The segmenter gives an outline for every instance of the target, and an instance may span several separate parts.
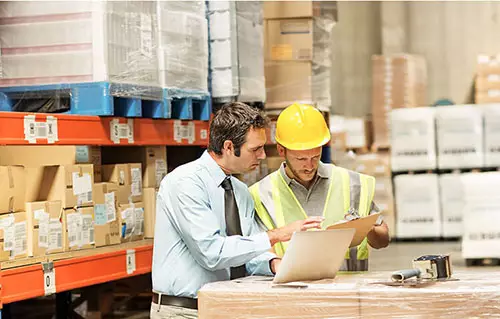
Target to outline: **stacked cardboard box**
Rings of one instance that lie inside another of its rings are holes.
[[[396,55],[382,56],[376,55],[372,57],[372,112],[374,131],[374,143],[377,148],[385,148],[390,146],[390,119],[389,114],[392,109],[422,106],[426,106],[426,86],[427,80],[425,59],[417,55],[404,55]]]
[[[477,75],[475,83],[475,101],[477,104],[490,103],[496,103],[500,102],[500,55],[493,56],[483,55],[479,55],[478,58],[477,71]]]
[[[335,115],[330,115],[329,122],[330,129],[333,133],[340,134],[344,133],[345,139],[345,147],[348,149],[363,149],[367,151],[371,144],[372,140],[371,132],[372,130],[371,126],[371,122],[364,118],[354,117],[347,117]]]
[[[411,238],[440,237],[442,229],[441,224],[441,220],[438,177],[436,174],[418,174],[416,175],[398,175],[394,177],[395,196],[397,209],[396,230],[396,237],[401,238]]]
[[[331,65],[330,56],[331,32],[336,20],[336,1],[265,1],[264,5],[265,43],[265,69],[267,100],[266,108],[283,108],[295,102],[305,103],[315,105],[322,110],[329,111],[331,106],[330,87],[330,71]]]

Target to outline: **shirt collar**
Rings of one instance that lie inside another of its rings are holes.
[[[220,186],[221,184],[227,176],[222,169],[216,162],[208,152],[209,151],[205,151],[202,155],[200,159],[201,161],[207,169],[209,173],[212,177],[217,186]]]
[[[324,179],[328,179],[330,177],[328,169],[326,165],[320,161],[318,167],[317,173],[317,177]],[[285,167],[285,162],[283,162],[280,167],[279,170],[282,176],[287,184],[288,186],[293,180],[286,174]]]

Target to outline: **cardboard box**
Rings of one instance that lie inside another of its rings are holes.
[[[415,175],[397,175],[394,179],[395,194],[397,211],[396,232],[397,238],[413,238],[440,237],[442,234],[442,229],[439,194],[438,176],[435,174],[419,174]]]
[[[94,211],[94,207],[80,207],[82,208],[65,209],[63,215],[63,221],[65,233],[64,238],[65,245],[64,251],[70,251],[93,248],[95,247]]]
[[[439,176],[440,195],[442,215],[443,237],[461,237],[463,233],[463,218],[466,202],[464,188],[462,184],[462,179],[461,174],[444,174]]]
[[[104,147],[102,151],[103,153],[103,164],[116,164],[137,163],[141,163],[143,172],[142,178],[143,188],[159,188],[161,182],[163,178],[167,173],[167,163],[166,146],[152,146],[140,147],[127,146],[123,147]]]
[[[156,206],[157,192],[155,188],[143,188],[144,198],[144,238],[154,238],[155,223],[156,217]]]
[[[437,168],[436,148],[435,108],[427,107],[420,107],[416,108],[396,109],[391,112],[391,129],[393,133],[391,136],[391,167],[394,172],[424,170],[431,170]]]
[[[311,17],[327,17],[337,22],[337,5],[336,1],[263,1],[264,13],[264,19],[300,18]]]
[[[453,105],[453,106],[436,107],[437,146],[438,158],[438,168],[443,169],[472,168],[483,167],[484,163],[483,118],[481,108],[474,105]]]
[[[99,183],[94,185],[93,189],[94,207],[94,215],[95,221],[94,225],[95,235],[95,246],[97,247],[113,245],[121,243],[120,236],[120,227],[118,217],[118,186],[113,183]]]
[[[286,60],[291,61],[296,60],[305,61],[312,60],[313,56],[313,19],[283,19],[281,20],[268,20],[266,28],[266,51],[266,58],[269,60]]]
[[[44,166],[40,167],[30,167],[26,168],[26,202],[49,201],[61,200],[63,208],[67,208],[89,206],[93,206],[92,197],[92,186],[94,182],[93,175],[93,164],[82,164],[80,165]]]
[[[130,204],[119,204],[119,221],[121,232],[121,243],[140,240],[144,239],[144,215],[145,217],[144,207],[143,203],[134,203]]]
[[[28,235],[26,216],[26,212],[17,212],[8,214],[0,215],[0,261],[5,261],[15,259],[21,259],[27,257]]]
[[[370,121],[364,118],[348,117],[341,116],[335,115],[330,115],[329,121],[331,129],[333,127],[337,131],[345,132],[345,146],[350,149],[355,148],[366,148],[370,147],[371,143],[371,125]]]
[[[23,211],[25,206],[24,201],[26,189],[25,178],[25,171],[23,167],[19,166],[0,166],[0,213],[16,212]]]
[[[46,201],[44,202],[38,202],[26,203],[26,209],[28,233],[28,241],[27,256],[31,257],[42,256],[47,254],[63,252],[63,224],[62,220],[63,210],[61,201]]]
[[[493,74],[500,74],[500,55],[493,56],[482,54],[478,56],[477,63],[477,72],[479,76],[481,76]]]
[[[114,183],[118,185],[118,203],[123,204],[131,202],[137,203],[142,201],[142,171],[140,163],[136,163],[132,164],[127,164],[105,165],[102,168],[103,182]]]
[[[94,164],[94,179],[100,182],[101,175],[100,171],[101,159],[101,146],[75,146],[59,145],[55,146],[43,145],[30,145],[28,146],[16,145],[14,146],[0,146],[0,165],[19,165],[29,167],[49,166],[60,165],[87,164]]]
[[[476,77],[475,84],[476,92],[484,92],[490,90],[500,90],[500,73],[498,74],[479,75]]]
[[[374,55],[372,58],[372,116],[374,132],[374,142],[376,146],[385,148],[390,145],[390,119],[389,114],[392,109],[422,106],[427,105],[426,96],[427,75],[426,64],[424,58],[416,55],[405,55],[390,55],[386,56]]]
[[[383,177],[391,176],[390,157],[389,153],[381,153],[373,153],[360,155],[356,156],[356,160],[357,164],[354,170],[358,172],[363,174],[372,176]]]

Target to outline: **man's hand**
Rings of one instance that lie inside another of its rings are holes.
[[[367,235],[368,242],[371,247],[377,249],[386,248],[389,244],[390,239],[389,236],[389,230],[387,224],[383,222],[381,225],[374,225],[370,231]]]
[[[309,217],[309,218],[291,223],[283,227],[268,231],[267,233],[269,237],[271,245],[272,246],[279,242],[285,242],[290,240],[292,236],[295,232],[305,231],[311,229],[321,229],[321,222],[325,219],[322,217]]]
[[[275,258],[270,261],[270,268],[273,274],[276,274],[280,265],[281,261],[281,259],[279,258]]]

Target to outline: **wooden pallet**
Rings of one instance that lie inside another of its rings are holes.
[[[465,259],[467,268],[468,267],[477,266],[500,266],[500,258],[473,258],[475,259],[469,258],[469,259]]]

